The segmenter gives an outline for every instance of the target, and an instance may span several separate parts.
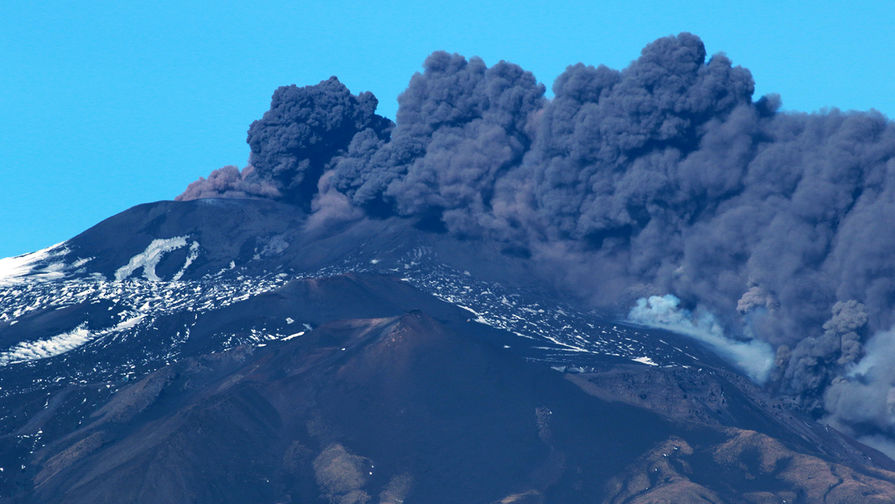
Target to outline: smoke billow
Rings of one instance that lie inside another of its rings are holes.
[[[429,57],[399,99],[396,125],[375,114],[376,100],[368,93],[355,96],[334,79],[304,88],[279,88],[267,113],[249,129],[250,162],[242,172],[228,167],[191,185],[180,199],[211,196],[268,197],[292,202],[316,214],[315,226],[332,219],[406,217],[424,228],[472,240],[487,240],[529,257],[593,303],[625,313],[639,300],[673,293],[677,310],[710,313],[726,341],[758,339],[777,350],[768,386],[793,397],[814,414],[842,415],[841,394],[867,359],[887,359],[871,337],[895,325],[895,262],[890,259],[895,247],[895,124],[876,112],[783,113],[777,95],[754,99],[752,74],[720,53],[708,58],[700,38],[686,33],[659,39],[644,48],[639,58],[622,70],[576,64],[555,80],[551,100],[531,73],[504,61],[489,67],[481,60],[438,52]],[[885,433],[895,433],[893,412],[864,421]]]
[[[400,95],[396,127],[388,142],[375,142],[368,134],[355,139],[346,154],[334,164],[334,184],[357,205],[373,212],[428,217],[436,227],[445,227],[454,232],[480,235],[483,227],[481,220],[493,219],[492,203],[498,182],[520,163],[526,151],[530,149],[532,132],[529,127],[532,115],[544,107],[544,87],[537,83],[533,75],[512,64],[501,62],[489,68],[478,58],[467,59],[437,51],[424,62],[424,73],[413,76],[406,91]]]
[[[892,364],[892,357],[895,353],[895,331],[886,331],[874,335],[866,344],[864,357],[854,365],[842,376],[835,377],[827,388],[823,396],[824,405],[828,414],[828,420],[841,430],[851,433],[866,443],[879,449],[895,460],[895,441],[891,440],[895,432],[895,368]]]
[[[233,165],[223,167],[212,172],[207,179],[200,177],[200,179],[190,184],[184,192],[175,199],[182,201],[195,199],[220,197],[225,198],[281,198],[282,194],[276,185],[269,181],[265,181],[256,175],[254,167],[250,165],[241,171]]]
[[[273,94],[270,110],[250,126],[247,141],[251,149],[249,166],[241,172],[231,166],[216,170],[206,179],[201,178],[192,184],[176,199],[181,200],[214,197],[255,197],[281,199],[309,208],[311,199],[317,190],[317,183],[334,154],[346,148],[359,131],[374,138],[386,138],[393,125],[389,120],[375,114],[377,99],[369,92],[354,96],[335,76],[314,86],[298,87],[293,85],[280,87]]]

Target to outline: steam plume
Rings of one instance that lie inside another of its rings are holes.
[[[713,314],[703,309],[693,312],[681,308],[679,299],[672,295],[665,295],[639,299],[628,315],[629,321],[649,327],[660,328],[687,335],[703,343],[738,367],[757,382],[762,383],[766,380],[774,361],[773,351],[767,343],[754,339],[746,341],[734,340],[727,337]]]

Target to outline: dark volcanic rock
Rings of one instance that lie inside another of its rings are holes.
[[[238,349],[178,363],[118,392],[83,428],[40,453],[44,468],[36,477],[35,498],[41,502],[327,502],[361,502],[391,493],[422,502],[495,501],[511,495],[550,496],[552,501],[598,497],[610,476],[671,433],[670,424],[656,415],[627,406],[592,399],[550,369],[525,362],[476,338],[453,333],[420,312],[394,318],[348,320],[329,324],[295,340],[253,353]]]

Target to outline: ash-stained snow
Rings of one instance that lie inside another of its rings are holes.
[[[68,251],[61,245],[5,262],[7,275],[3,278],[16,280],[0,284],[0,342],[0,367],[6,368],[55,357],[65,360],[73,353],[97,355],[86,360],[101,359],[105,350],[122,344],[135,345],[141,350],[130,361],[115,364],[110,362],[88,369],[89,374],[104,377],[129,374],[137,364],[150,369],[153,362],[165,362],[178,357],[184,344],[189,340],[190,330],[200,315],[229,306],[277,289],[292,279],[303,275],[288,275],[281,272],[247,276],[232,261],[230,268],[197,279],[183,280],[184,273],[201,253],[201,244],[192,240],[181,269],[168,280],[160,278],[154,269],[164,254],[188,245],[187,236],[153,240],[144,250],[118,269],[115,280],[110,280],[101,274],[88,271],[89,259],[69,258],[67,266],[63,260]],[[71,326],[55,334],[36,337],[20,332],[16,339],[3,338],[7,331],[30,317],[75,308]],[[259,328],[245,334],[221,335],[219,349],[242,344],[255,344],[270,340],[277,340],[296,332]],[[86,323],[88,311],[96,319],[97,305],[114,314],[111,319],[96,325]],[[189,320],[178,327],[159,328],[160,321],[173,319]],[[69,368],[71,375],[56,378],[81,380],[87,377],[82,372]],[[43,270],[54,264],[60,274],[48,279]],[[77,320],[77,313],[82,311],[85,318]],[[80,274],[67,275],[75,270]],[[141,344],[141,337],[149,338]]]
[[[549,297],[508,288],[499,283],[479,281],[468,271],[454,268],[439,261],[436,252],[426,247],[416,247],[396,261],[378,260],[376,264],[362,258],[354,259],[319,273],[331,275],[352,272],[372,272],[400,276],[403,281],[469,313],[469,322],[480,324],[510,333],[524,340],[538,351],[535,359],[565,369],[585,369],[592,358],[620,358],[658,366],[671,366],[691,363],[697,359],[693,354],[695,350],[682,342],[675,344],[648,334],[649,330],[611,321],[607,317],[551,302]]]

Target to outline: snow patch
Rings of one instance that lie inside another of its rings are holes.
[[[646,356],[642,356],[640,357],[636,357],[631,359],[632,361],[641,363],[646,365],[653,366],[657,366],[659,365],[650,358]]]
[[[165,254],[183,247],[187,245],[187,236],[182,236],[165,239],[159,239],[153,240],[150,244],[143,252],[132,257],[128,264],[115,271],[115,280],[120,281],[125,280],[138,269],[143,268],[143,275],[147,280],[154,281],[159,281],[161,280],[156,273],[155,269]],[[188,258],[188,263],[193,261]]]
[[[64,263],[60,262],[51,263],[40,267],[41,263],[46,263],[56,258],[66,255],[68,251],[63,242],[35,252],[13,257],[0,259],[0,286],[12,285],[23,282],[27,276],[40,281],[54,280],[63,277]]]
[[[172,279],[174,281],[179,281],[183,275],[192,263],[198,258],[199,252],[199,242],[193,241],[190,246],[188,255],[181,269],[176,273]]]
[[[281,338],[281,341],[288,341],[296,338],[301,336],[305,334],[305,330],[300,332],[296,333]]]
[[[137,326],[146,316],[141,314],[127,319],[119,323],[114,327],[100,331],[92,332],[87,329],[86,322],[71,331],[43,340],[21,342],[6,351],[0,353],[0,367],[18,363],[49,358],[71,351],[89,342],[107,335],[131,329]]]
[[[71,331],[43,340],[22,342],[4,352],[0,353],[0,367],[16,363],[47,358],[62,354],[74,349],[88,342],[93,338],[90,332],[86,327],[85,323]]]
[[[130,329],[138,325],[146,316],[145,314],[141,314],[125,320],[116,325],[115,327],[110,330],[104,332],[103,334],[110,332],[118,332]]]

